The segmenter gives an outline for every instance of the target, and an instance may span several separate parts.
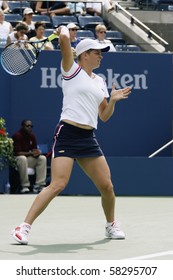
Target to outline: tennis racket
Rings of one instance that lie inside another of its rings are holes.
[[[4,48],[4,49],[1,54],[1,64],[3,68],[8,74],[16,76],[22,75],[26,73],[34,67],[34,66],[37,62],[39,55],[41,51],[44,47],[47,42],[49,42],[58,37],[56,34],[51,34],[50,36],[43,40],[33,42],[31,41],[20,40],[10,44]]]

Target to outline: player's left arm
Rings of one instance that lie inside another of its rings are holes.
[[[130,93],[131,93],[131,89],[132,88],[128,87],[121,89],[117,90],[115,89],[115,85],[113,85],[112,88],[111,95],[109,101],[109,103],[106,98],[103,100],[99,107],[99,118],[104,122],[106,122],[112,115],[113,114],[116,102],[121,100],[123,99],[127,99]]]

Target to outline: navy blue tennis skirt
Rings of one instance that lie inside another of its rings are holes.
[[[76,159],[77,158],[98,157],[103,155],[103,153],[97,141],[94,131],[94,129],[90,130],[81,128],[75,126],[62,121],[60,121],[56,128],[53,142],[52,151],[52,155],[54,158],[57,157],[68,157]]]

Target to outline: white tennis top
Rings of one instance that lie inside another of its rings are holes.
[[[62,114],[61,112],[60,120],[67,119],[83,125],[89,125],[93,127],[93,128],[97,128],[98,118],[98,111],[100,103],[105,99],[103,98],[108,98],[109,96],[106,84],[103,78],[93,73],[92,77],[90,77],[75,61],[72,67],[68,72],[64,71],[61,64],[62,79],[63,101]]]

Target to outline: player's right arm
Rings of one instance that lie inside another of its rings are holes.
[[[56,32],[59,37],[59,41],[62,54],[62,66],[65,72],[68,72],[71,68],[73,64],[74,60],[73,52],[71,47],[69,31],[67,27],[63,26],[60,26],[60,27],[56,29]]]

